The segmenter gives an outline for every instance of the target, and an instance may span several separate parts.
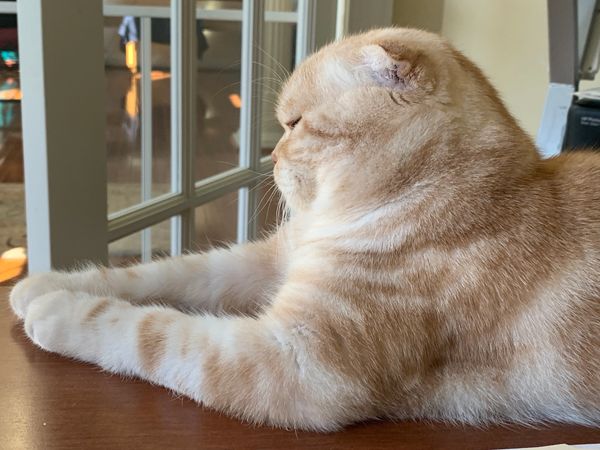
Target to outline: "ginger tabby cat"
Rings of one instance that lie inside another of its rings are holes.
[[[531,140],[511,116],[479,68],[437,35],[410,29],[380,29],[329,45],[302,63],[282,88],[277,114],[286,131],[274,151],[274,178],[292,213],[291,218],[266,240],[131,267],[33,275],[16,285],[9,299],[32,341],[44,349],[98,365],[110,372],[138,376],[248,421],[301,429],[330,430],[371,418],[423,418],[471,423],[560,421],[599,424],[600,415],[600,156],[582,151],[542,161]]]

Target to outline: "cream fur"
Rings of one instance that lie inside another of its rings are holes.
[[[136,375],[249,421],[303,429],[329,430],[371,418],[426,418],[471,423],[560,421],[599,424],[600,406],[600,157],[590,153],[570,154],[543,162],[531,141],[513,119],[479,69],[440,37],[411,29],[381,29],[326,46],[302,64],[282,88],[277,115],[286,130],[276,149],[275,179],[292,213],[291,218],[266,240],[127,268],[33,275],[16,285],[9,298],[14,311],[24,321],[27,334],[39,347],[96,364],[111,372]]]

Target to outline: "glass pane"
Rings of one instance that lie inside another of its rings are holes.
[[[295,24],[279,23],[265,23],[263,34],[264,50],[262,55],[263,71],[261,82],[262,91],[261,95],[262,99],[261,128],[261,151],[263,156],[268,156],[274,148],[281,136],[283,131],[275,117],[275,107],[281,86],[288,76],[293,71],[295,60],[295,36],[296,28]]]
[[[242,9],[242,0],[213,1],[207,0],[199,0],[197,3],[199,7],[210,10],[219,9]],[[297,0],[265,0],[265,10],[270,11],[281,11],[285,12],[296,11],[297,5]]]
[[[103,0],[104,5],[109,5],[132,6],[143,6],[158,7],[156,6],[169,7],[170,5],[170,0]]]
[[[139,38],[141,34],[140,19],[128,18],[105,18],[105,56],[107,87],[106,103],[107,119],[106,135],[107,141],[108,211],[112,213],[168,192],[170,187],[170,72],[169,19],[151,19],[151,100],[151,117],[148,123],[152,130],[148,132],[151,151],[150,171],[143,171],[144,163],[142,155],[142,135],[145,131],[145,118],[142,114],[143,109],[141,67],[141,56]],[[143,191],[142,182],[147,187]]]
[[[221,1],[207,0],[197,0],[197,7],[208,10],[217,10],[221,9],[230,10],[242,10],[243,0],[225,0]],[[104,4],[108,5],[163,6],[170,6],[170,0],[104,0]],[[265,10],[270,11],[276,11],[289,12],[296,11],[297,7],[297,0],[265,0]]]
[[[151,19],[152,61],[151,81],[152,89],[151,115],[152,121],[152,197],[170,192],[171,188],[171,95],[170,60],[171,56],[170,47],[170,19]]]
[[[171,232],[170,219],[153,226],[146,228],[143,232],[141,231],[113,242],[109,244],[109,261],[112,266],[121,266],[142,262],[142,241],[145,240],[148,244],[149,256],[153,257],[168,256],[170,253],[170,238]]]
[[[265,11],[270,11],[293,12],[297,10],[297,0],[265,0]]]
[[[237,220],[238,192],[234,191],[195,209],[195,231],[194,250],[199,251],[203,251],[218,246],[223,246],[235,242],[237,235]]]
[[[242,9],[243,0],[231,0],[223,1],[201,0],[197,1],[198,6],[204,9],[210,10],[227,9]]]
[[[25,252],[26,242],[26,234],[23,173],[23,147],[21,127],[21,98],[19,68],[19,56],[17,45],[16,16],[12,15],[2,15],[5,25],[2,50],[0,54],[0,284],[7,282],[22,273],[26,262]]]
[[[208,21],[199,21],[198,49],[199,59],[197,82],[197,146],[195,168],[195,178],[199,180],[231,169],[238,166],[239,158],[239,144],[240,108],[241,104],[240,91],[241,27],[241,22]]]

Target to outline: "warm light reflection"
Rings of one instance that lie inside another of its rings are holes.
[[[131,80],[130,86],[126,94],[125,101],[125,109],[128,116],[133,119],[138,116],[139,109],[138,92],[138,83],[136,77],[132,77]]]
[[[22,247],[17,247],[5,251],[0,257],[0,282],[4,282],[17,277],[23,273],[27,260],[26,249]]]
[[[8,89],[0,90],[0,101],[20,101],[22,98],[22,93],[20,89],[18,88],[11,88],[13,89]]]
[[[141,73],[136,73],[131,76],[130,84],[125,96],[125,111],[129,120],[126,127],[129,136],[132,141],[135,140],[139,125],[140,103],[140,90],[139,81],[141,78]],[[170,74],[171,73],[157,70],[155,71],[151,71],[151,81],[157,81],[170,78]]]
[[[171,76],[169,72],[166,72],[158,70],[155,70],[151,71],[151,81],[158,81],[166,79],[169,79]],[[141,79],[141,73],[138,73],[134,75],[136,79]]]
[[[137,71],[138,60],[137,59],[137,47],[135,41],[128,41],[125,46],[125,62],[127,67],[132,73],[136,73]]]
[[[3,82],[0,86],[0,101],[20,101],[22,98],[22,93],[19,87],[17,79],[9,76]],[[0,125],[4,127],[4,122],[0,117]],[[0,113],[4,112],[2,107],[0,107]]]
[[[231,103],[235,108],[240,109],[242,105],[242,101],[240,96],[239,95],[234,93],[235,94],[230,94],[228,97]]]
[[[0,257],[3,259],[25,259],[26,257],[26,249],[23,247],[16,247],[14,248],[4,251]]]

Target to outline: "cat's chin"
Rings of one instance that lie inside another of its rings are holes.
[[[289,211],[296,211],[302,210],[301,203],[299,198],[289,186],[285,183],[280,183],[275,175],[275,183],[280,194],[285,207]]]
[[[283,207],[287,213],[286,215],[289,217],[300,214],[307,209],[304,205],[304,208],[300,202],[294,202],[293,197],[290,201],[290,198],[282,194]]]

